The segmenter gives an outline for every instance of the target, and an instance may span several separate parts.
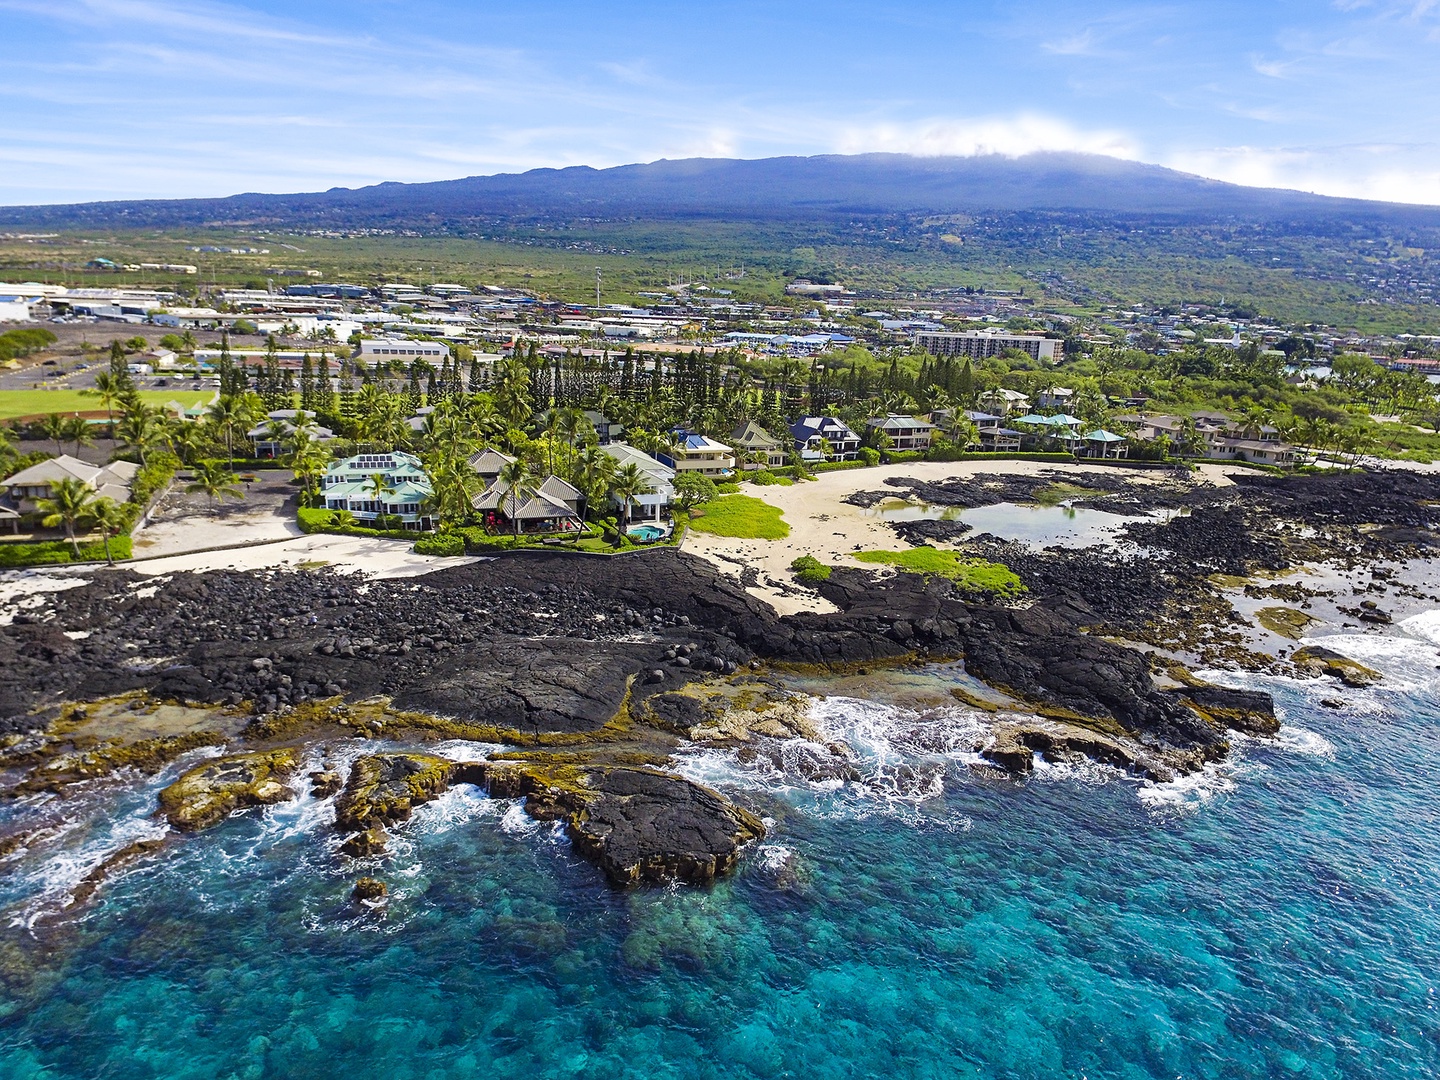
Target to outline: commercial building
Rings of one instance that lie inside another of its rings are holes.
[[[359,356],[363,359],[378,359],[387,361],[397,359],[411,361],[419,359],[436,364],[442,363],[449,354],[449,347],[442,342],[407,340],[409,339],[369,339],[361,338]]]
[[[1007,349],[1017,349],[1040,361],[1054,362],[1060,358],[1061,341],[1036,335],[1024,335],[982,330],[959,332],[916,332],[913,340],[917,347],[934,355],[945,357],[968,357],[980,359],[997,356]]]

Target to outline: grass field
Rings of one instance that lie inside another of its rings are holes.
[[[693,517],[689,527],[696,531],[729,538],[782,539],[789,536],[790,530],[779,509],[759,499],[744,495],[726,495],[706,503],[703,508],[703,516]]]
[[[961,556],[953,552],[927,547],[919,547],[901,551],[869,551],[855,553],[854,558],[865,563],[888,565],[913,573],[942,576],[956,582],[962,589],[994,593],[1003,597],[1016,596],[1025,591],[1020,579],[1008,568],[1001,564]]]
[[[25,389],[21,390],[0,390],[0,420],[56,413],[64,415],[78,412],[105,411],[95,395],[72,389]],[[161,406],[171,401],[177,401],[187,406],[207,402],[213,397],[214,391],[157,390],[140,392],[141,398],[148,403]]]

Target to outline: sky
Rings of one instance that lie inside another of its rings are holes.
[[[577,165],[606,166],[660,159],[890,151],[929,155],[1078,150],[1149,162],[1232,182],[1393,201],[1440,204],[1440,0],[1177,0],[1171,3],[1059,2],[714,0],[706,4],[563,0],[344,0],[237,0],[0,0],[0,205],[304,191]]]

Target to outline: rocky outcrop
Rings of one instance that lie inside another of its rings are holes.
[[[370,877],[363,877],[358,880],[352,890],[352,898],[361,903],[375,904],[384,901],[388,896],[388,888],[384,882]]]
[[[1092,761],[1108,764],[1157,782],[1167,782],[1175,778],[1175,769],[1158,755],[1133,742],[1064,723],[1039,720],[999,724],[979,750],[982,757],[1013,774],[1024,775],[1033,771],[1035,754],[1039,754],[1045,761],[1060,764],[1075,764]]]
[[[1364,688],[1373,685],[1382,679],[1381,673],[1339,653],[1321,646],[1307,646],[1291,654],[1291,661],[1298,670],[1305,674],[1313,676],[1332,676],[1351,688]]]
[[[336,801],[336,828],[344,832],[362,832],[391,823],[407,820],[415,807],[430,801],[447,791],[456,778],[478,783],[484,776],[478,763],[464,763],[426,754],[397,752],[363,756],[355,761],[344,789]]]
[[[1250,735],[1271,736],[1278,732],[1280,724],[1275,714],[1273,700],[1269,694],[1263,692],[1228,688],[1198,683],[1169,691],[1218,727],[1236,730]]]
[[[757,817],[713,790],[656,769],[625,767],[544,766],[522,761],[500,761],[487,765],[487,787],[494,796],[525,798],[526,811],[538,820],[561,820],[577,852],[598,866],[612,884],[624,887],[646,882],[706,883],[734,868],[744,845],[765,835],[764,826]]]
[[[275,750],[232,755],[213,760],[188,771],[159,794],[160,810],[174,827],[182,831],[195,831],[215,825],[238,809],[273,804],[293,797],[294,793],[286,782],[299,765],[300,755],[294,747]]]

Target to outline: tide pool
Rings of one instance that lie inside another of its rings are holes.
[[[736,793],[773,823],[736,875],[710,889],[610,890],[554,829],[529,821],[515,804],[459,788],[417,812],[388,859],[355,864],[336,855],[326,805],[306,799],[235,818],[208,834],[187,838],[108,884],[77,919],[36,918],[49,897],[122,839],[145,835],[147,797],[118,795],[46,851],[11,863],[0,890],[11,924],[0,940],[0,1077],[135,1078],[785,1077],[1429,1078],[1439,1073],[1440,833],[1433,778],[1440,742],[1431,623],[1408,636],[1346,638],[1331,645],[1387,672],[1389,686],[1351,694],[1345,711],[1318,707],[1334,686],[1264,678],[1287,722],[1279,740],[1240,740],[1233,760],[1170,786],[1143,785],[1104,768],[1042,768],[1026,783],[985,779],[968,769],[981,716],[956,708],[921,713],[840,697],[818,705],[817,719],[861,753],[860,783],[808,784],[784,765],[744,766],[713,750],[684,757],[676,766]],[[393,895],[385,915],[363,914],[347,900],[353,880],[369,871],[389,882]]]

